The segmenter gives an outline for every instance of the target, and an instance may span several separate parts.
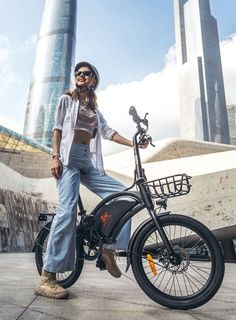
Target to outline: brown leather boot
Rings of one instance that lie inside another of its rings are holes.
[[[102,248],[101,257],[101,258],[104,263],[107,270],[113,277],[117,278],[121,277],[122,274],[116,262],[114,257],[117,251],[105,248]]]
[[[43,271],[41,276],[40,279],[39,285],[35,290],[35,294],[37,295],[55,299],[65,299],[69,297],[69,292],[67,291],[56,283],[56,274],[45,271]]]

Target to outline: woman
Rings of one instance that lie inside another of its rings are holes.
[[[97,107],[96,96],[95,91],[99,83],[99,75],[97,69],[91,64],[87,62],[79,62],[75,68],[75,82],[76,88],[71,92],[67,93],[61,97],[56,110],[53,140],[52,174],[57,180],[59,195],[59,209],[52,223],[43,269],[39,285],[35,290],[35,294],[58,299],[63,299],[69,297],[69,292],[56,283],[56,273],[61,273],[73,270],[75,259],[75,246],[77,201],[78,201],[80,182],[103,199],[112,193],[123,191],[126,187],[111,177],[105,174],[103,164],[101,149],[101,136],[106,139],[128,146],[132,147],[132,141],[125,138],[109,127]],[[113,276],[117,278],[122,276],[114,258],[115,249],[127,249],[130,234],[131,224],[128,222],[121,231],[114,246],[102,247],[101,256],[108,272]]]

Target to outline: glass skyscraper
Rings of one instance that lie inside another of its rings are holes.
[[[24,135],[40,143],[50,147],[52,146],[52,139],[55,108],[57,104],[59,97],[69,88],[70,84],[72,67],[74,64],[74,59],[76,35],[76,4],[77,0],[46,0],[36,51],[32,77],[30,85],[24,127]]]

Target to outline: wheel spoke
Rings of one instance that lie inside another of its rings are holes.
[[[190,263],[190,268],[194,271],[201,277],[205,280],[207,281],[208,279],[208,277],[204,277],[198,270],[202,270],[199,268],[193,268],[191,264]],[[209,277],[209,273],[205,273],[208,275]]]

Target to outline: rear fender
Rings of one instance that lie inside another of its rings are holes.
[[[122,219],[132,211],[135,207],[141,203],[141,199],[139,194],[135,192],[130,192],[124,191],[126,192],[122,192],[116,193],[104,199],[95,212],[91,213],[95,216],[94,227],[95,231],[99,233],[104,239],[110,239],[113,235],[113,231]]]

